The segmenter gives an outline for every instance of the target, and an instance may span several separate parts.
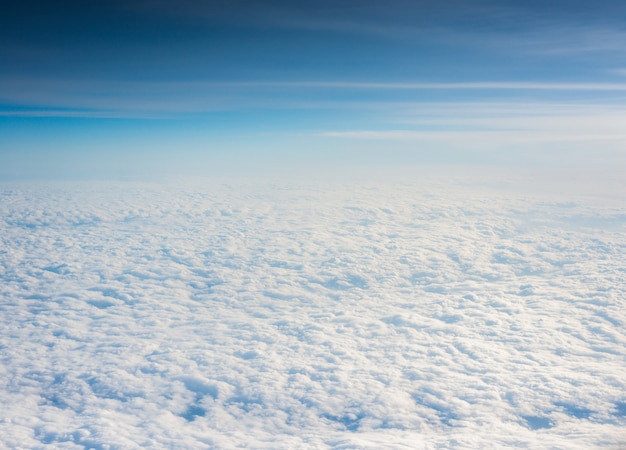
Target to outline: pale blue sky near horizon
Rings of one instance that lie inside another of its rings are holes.
[[[454,165],[626,168],[626,47],[626,5],[616,1],[588,2],[453,1],[329,2],[206,2],[195,0],[177,2],[133,0],[127,2],[27,1],[6,9],[0,22],[0,79],[0,179],[39,178],[108,177],[173,173],[202,175],[227,168],[254,172],[265,167],[317,166]]]

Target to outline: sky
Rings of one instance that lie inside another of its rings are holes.
[[[270,168],[319,167],[462,165],[525,167],[568,167],[610,169],[626,167],[624,152],[626,113],[626,6],[623,2],[545,1],[342,1],[262,2],[240,1],[120,1],[96,2],[68,1],[44,2],[26,0],[4,8],[0,21],[0,175],[5,179],[212,173],[230,169],[254,172]]]

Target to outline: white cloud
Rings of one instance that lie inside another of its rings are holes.
[[[233,448],[242,445],[278,448],[403,448],[417,445],[483,447],[593,447],[619,444],[626,423],[623,372],[626,314],[619,304],[624,295],[625,234],[624,198],[521,192],[481,188],[461,177],[456,183],[431,177],[417,182],[318,185],[266,183],[92,184],[3,184],[0,188],[0,300],[1,316],[0,441],[5,447],[36,446]],[[500,188],[516,180],[502,173]]]

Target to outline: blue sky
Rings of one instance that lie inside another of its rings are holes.
[[[146,175],[173,172],[202,174],[223,167],[257,170],[262,167],[423,164],[466,164],[523,166],[626,166],[624,154],[626,113],[626,5],[620,2],[555,1],[551,2],[475,1],[306,2],[98,1],[23,2],[4,10],[0,22],[0,125],[0,178]]]

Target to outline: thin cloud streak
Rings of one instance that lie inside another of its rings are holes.
[[[121,81],[101,82],[97,80],[42,80],[34,78],[28,79],[5,78],[1,80],[6,91],[13,87],[48,89],[60,89],[70,91],[94,90],[111,92],[118,91],[131,91],[137,89],[146,92],[159,90],[176,91],[183,89],[204,89],[230,87],[235,88],[255,87],[260,88],[335,88],[381,90],[425,90],[429,89],[444,90],[470,90],[474,89],[487,90],[556,90],[579,91],[626,91],[626,83],[570,82],[497,81],[465,82],[393,82],[349,81],[333,80],[329,81],[309,80],[296,81],[282,80],[214,81],[176,81],[172,82],[146,81]],[[619,73],[624,73],[626,69],[617,69]],[[3,92],[3,96],[8,96],[7,92]]]
[[[240,86],[295,87],[330,88],[385,90],[508,90],[548,90],[571,91],[626,91],[626,83],[575,83],[523,82],[461,82],[439,83],[388,83],[366,82],[257,82],[225,83],[221,85],[229,86],[242,85]]]
[[[418,152],[428,149],[432,151],[455,151],[465,154],[476,152],[489,157],[520,162],[539,161],[555,164],[568,164],[574,162],[611,167],[624,167],[626,160],[623,153],[626,137],[623,125],[626,121],[626,108],[613,105],[547,104],[479,103],[425,104],[411,112],[407,111],[396,116],[395,127],[384,129],[365,128],[321,131],[316,136],[333,142],[342,141],[350,148],[367,150],[376,149],[381,152],[399,150]]]
[[[622,43],[626,37],[626,32],[620,27],[609,25],[568,24],[557,21],[547,21],[547,22],[509,33],[490,32],[471,30],[436,30],[432,33],[439,37],[437,41],[452,46],[462,45],[466,47],[481,48],[493,51],[516,54],[520,57],[540,56],[567,57],[586,57],[612,54],[613,58],[623,61],[626,56]]]
[[[626,108],[620,106],[596,104],[566,104],[514,103],[477,102],[473,103],[430,103],[416,104],[414,110],[407,109],[396,116],[394,123],[413,128],[401,131],[395,130],[388,136],[409,137],[420,135],[425,131],[464,132],[521,132],[525,133],[542,132],[549,132],[572,136],[587,135],[602,135],[623,136],[623,125],[626,121]],[[329,132],[335,135],[362,137],[384,137],[388,130],[362,132]]]
[[[285,80],[213,81],[178,81],[170,82],[148,81],[121,81],[101,82],[97,80],[50,80],[33,78],[29,79],[3,78],[1,83],[6,86],[15,85],[50,88],[55,87],[65,89],[95,89],[111,91],[118,90],[129,90],[141,87],[145,89],[173,89],[236,87],[268,87],[331,88],[378,89],[397,89],[401,90],[424,89],[477,89],[538,90],[604,91],[626,91],[626,83],[570,82],[497,81],[465,82],[392,82],[346,81],[335,80],[327,81],[311,80],[293,81]],[[617,69],[621,73],[625,73],[626,69]]]
[[[363,130],[323,132],[318,135],[326,137],[366,140],[391,140],[410,141],[463,139],[467,138],[482,139],[504,138],[509,142],[556,142],[579,141],[626,141],[626,134],[582,134],[568,135],[546,132],[531,132],[498,130],[480,131],[426,131],[404,130],[387,130],[381,131]]]
[[[15,79],[0,79],[0,101],[17,107],[0,111],[1,116],[58,116],[63,115],[93,117],[144,117],[182,114],[246,108],[288,108],[310,107],[315,101],[332,108],[343,108],[345,102],[354,106],[355,101],[338,99],[333,96],[339,91],[358,91],[375,93],[379,91],[464,91],[479,94],[502,91],[514,92],[626,92],[626,83],[507,82],[492,81],[478,82],[386,82],[352,81],[265,81],[258,80],[227,82],[217,81],[144,82],[120,81],[103,82],[84,80]],[[313,100],[303,90],[311,89],[319,96]],[[369,104],[372,100],[364,98],[356,104]],[[396,102],[401,107],[403,102]]]

